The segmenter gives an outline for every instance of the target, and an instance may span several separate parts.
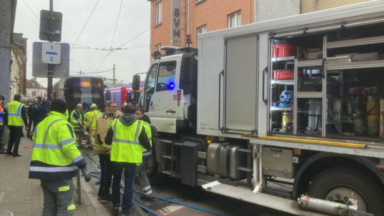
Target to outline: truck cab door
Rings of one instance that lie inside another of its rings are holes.
[[[179,79],[179,74],[175,72],[180,70],[177,60],[171,60],[169,61],[164,61],[157,64],[153,64],[147,76],[143,91],[144,91],[144,107],[147,114],[151,119],[151,123],[156,127],[159,132],[176,133],[176,123],[178,119],[183,119],[183,111],[182,90],[178,90],[180,84],[175,81]]]

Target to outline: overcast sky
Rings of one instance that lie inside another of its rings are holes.
[[[150,2],[146,0],[54,0],[54,10],[63,13],[62,43],[69,43],[72,47],[96,4],[99,2],[93,14],[74,47],[78,46],[109,49],[111,45],[121,2],[123,1],[112,48],[117,48],[126,43],[127,44],[121,48],[132,48],[127,50],[116,51],[109,55],[102,63],[95,64],[108,54],[108,51],[101,51],[90,49],[72,49],[71,54],[70,71],[75,72],[81,71],[86,72],[104,71],[112,68],[114,63],[116,66],[116,78],[127,83],[132,81],[132,76],[136,73],[145,71],[148,69],[150,61],[150,46]],[[49,10],[49,0],[18,0],[15,28],[14,32],[19,33],[23,33],[25,38],[28,38],[28,50],[27,79],[32,78],[32,44],[39,41],[39,22],[40,10],[44,9]],[[112,72],[98,74],[112,79]],[[40,83],[46,86],[46,79],[39,79]],[[141,34],[143,34],[129,43],[127,42]]]

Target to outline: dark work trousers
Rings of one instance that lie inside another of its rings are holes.
[[[41,180],[41,186],[43,190],[44,200],[44,206],[42,216],[73,216],[75,208],[74,201],[74,186],[71,178],[66,180]]]
[[[110,156],[109,154],[99,154],[99,158],[101,169],[100,187],[99,188],[98,196],[103,198],[104,197],[110,194],[110,190],[112,179],[112,169],[111,165]]]
[[[29,117],[28,127],[27,136],[28,137],[30,133],[31,129],[33,132],[32,128],[33,122],[34,124],[34,119],[33,118],[35,117],[30,116],[32,117]]]
[[[148,179],[146,167],[147,167],[147,162],[150,158],[151,156],[150,154],[150,157],[143,157],[143,160],[141,164],[137,167],[136,172],[137,180],[139,183],[142,189],[142,192],[146,195],[152,195],[152,189],[150,185],[149,179]]]
[[[4,125],[0,125],[0,152],[4,150],[3,138],[4,132]]]
[[[114,207],[119,206],[120,206],[120,184],[123,171],[124,169],[124,175],[125,179],[124,186],[125,186],[123,198],[122,203],[122,213],[129,213],[131,206],[132,208],[133,188],[133,183],[135,175],[136,165],[136,164],[127,163],[111,162],[112,164],[113,181],[112,190],[112,202]]]
[[[8,144],[7,152],[8,154],[12,154],[12,147],[13,149],[13,155],[17,155],[19,154],[18,151],[21,138],[23,135],[23,127],[21,126],[9,126],[10,134],[10,136]]]

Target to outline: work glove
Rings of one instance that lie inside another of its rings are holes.
[[[87,167],[88,166],[84,166],[85,167],[81,168],[81,171],[83,175],[86,182],[89,182],[91,180],[91,176],[89,171]]]

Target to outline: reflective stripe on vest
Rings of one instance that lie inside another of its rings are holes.
[[[43,167],[35,166],[31,166],[30,169],[30,171],[37,172],[63,172],[76,171],[78,168],[76,166],[66,167]]]

